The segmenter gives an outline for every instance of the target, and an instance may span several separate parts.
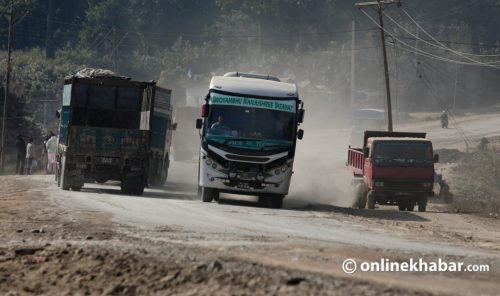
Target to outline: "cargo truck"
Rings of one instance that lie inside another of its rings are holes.
[[[60,121],[56,179],[59,186],[64,190],[79,191],[85,183],[94,182],[102,183],[111,180],[121,181],[121,191],[127,194],[141,195],[147,185],[162,185],[166,180],[168,173],[172,126],[172,108],[170,104],[171,91],[157,87],[155,82],[142,82],[119,76],[107,70],[85,69],[74,75],[66,78],[64,82],[62,108],[59,115]]]
[[[353,206],[360,208],[374,209],[376,204],[389,204],[398,205],[400,211],[412,211],[417,204],[419,212],[425,212],[427,204],[429,198],[434,196],[433,190],[435,173],[434,164],[438,162],[439,156],[433,154],[432,142],[426,138],[426,133],[391,132],[379,131],[364,131],[363,146],[359,148],[353,148],[349,146],[348,152],[347,165],[353,173],[355,189],[355,198]]]

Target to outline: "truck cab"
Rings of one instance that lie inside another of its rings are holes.
[[[426,211],[427,202],[430,197],[434,196],[433,190],[435,170],[434,163],[438,161],[438,156],[433,154],[432,142],[425,138],[425,133],[376,132],[365,131],[364,144],[363,149],[349,148],[348,163],[354,173],[356,188],[356,194],[355,205],[363,209],[366,204],[369,209],[373,209],[376,204],[397,204],[401,211],[407,210],[412,211],[417,204],[419,211]]]

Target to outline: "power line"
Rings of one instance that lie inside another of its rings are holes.
[[[460,52],[453,50],[450,48],[443,45],[435,44],[421,38],[417,36],[408,30],[402,25],[400,24],[391,17],[385,13],[383,13],[388,19],[404,31],[411,36],[424,43],[437,48],[450,51],[454,53],[460,53],[464,55],[467,55],[481,57],[496,57],[500,56],[500,55],[481,55],[466,53]],[[416,25],[420,28],[421,28],[418,24]],[[434,41],[436,39],[432,37]],[[424,30],[422,31],[427,34]]]
[[[416,51],[415,53],[422,55],[423,55],[434,58],[439,60],[444,61],[463,64],[468,65],[472,65],[479,66],[479,64],[477,63],[469,63],[461,61],[451,59],[436,55],[430,53],[423,50],[417,48],[399,39],[393,34],[388,31],[379,25],[372,17],[368,15],[365,11],[361,10],[370,20],[395,40],[399,41],[402,44]],[[500,67],[498,67],[493,65],[483,64],[485,65],[492,68],[500,69]]]
[[[470,61],[480,64],[498,69],[500,69],[500,67],[498,67],[486,64],[468,57],[464,54],[455,50],[452,49],[446,46],[440,42],[418,24],[404,8],[402,8],[402,10],[405,14],[415,25],[430,38],[434,41],[448,50]]]

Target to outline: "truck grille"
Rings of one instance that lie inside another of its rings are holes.
[[[428,187],[424,187],[424,183],[428,183],[432,181],[428,180],[409,180],[411,181],[405,180],[383,180],[384,184],[383,188],[386,190],[396,190],[413,191],[430,190],[430,188]]]

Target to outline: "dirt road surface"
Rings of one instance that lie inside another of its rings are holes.
[[[207,204],[197,200],[193,177],[197,168],[195,163],[172,163],[168,185],[160,189],[147,189],[142,197],[121,195],[118,184],[86,184],[81,192],[63,191],[57,188],[52,176],[0,176],[0,295],[102,295],[143,295],[147,294],[208,295],[220,294],[253,295],[498,295],[500,288],[500,219],[464,213],[447,212],[446,207],[438,203],[431,204],[428,213],[399,212],[393,207],[381,207],[375,210],[348,209],[350,176],[343,165],[347,145],[339,139],[344,131],[328,133],[310,131],[300,146],[291,193],[281,210],[258,208],[250,197],[223,196],[222,202]],[[490,266],[487,272],[357,272],[348,275],[342,271],[342,263],[349,258],[354,259],[358,264],[386,259],[392,262],[406,262],[413,260],[457,262]],[[430,127],[431,135],[445,146],[460,142],[454,136],[439,135],[446,132]],[[473,120],[468,126],[482,125]],[[319,160],[318,155],[328,156]]]

